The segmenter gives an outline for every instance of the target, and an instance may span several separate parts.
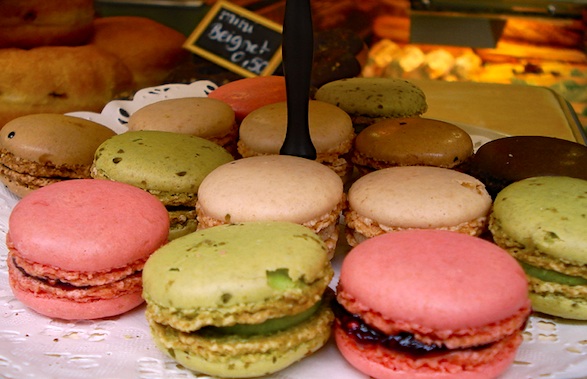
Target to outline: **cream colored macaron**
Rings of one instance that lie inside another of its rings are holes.
[[[348,154],[352,148],[355,135],[350,116],[338,107],[321,101],[311,100],[309,104],[309,116],[308,116],[310,136],[317,153],[316,160],[332,169],[340,176],[344,178],[353,170]],[[264,106],[252,112],[242,121],[239,132],[238,150],[242,157],[246,157],[279,153],[285,139],[287,128],[287,102],[280,102]]]
[[[266,155],[239,159],[218,167],[204,178],[198,190],[198,198],[196,206],[198,225],[198,230],[222,224],[238,223],[254,221],[287,221],[307,226],[323,238],[332,256],[338,239],[338,223],[343,207],[345,198],[342,179],[329,168],[312,160],[286,155]]]
[[[405,166],[388,168],[372,172],[356,180],[348,191],[348,207],[344,214],[347,228],[347,240],[352,247],[366,239],[389,232],[408,229],[437,229],[448,230],[477,236],[486,230],[489,213],[492,201],[482,182],[466,174],[446,168],[419,166]]]
[[[230,152],[234,154],[238,135],[238,127],[235,120],[235,114],[231,107],[223,101],[202,97],[188,97],[182,98],[169,99],[156,102],[139,109],[130,116],[128,124],[129,131],[146,130],[164,131],[197,136],[212,141],[225,148]]]

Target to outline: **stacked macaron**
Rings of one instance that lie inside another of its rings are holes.
[[[428,110],[425,93],[418,86],[407,80],[390,78],[371,78],[359,77],[338,80],[328,83],[319,88],[315,95],[315,99],[333,104],[341,108],[351,116],[356,132],[360,133],[364,128],[375,122],[391,118],[400,118],[420,116]]]
[[[15,119],[7,123],[0,132],[0,180],[15,194],[22,197],[34,190],[49,184],[68,179],[77,179],[90,178],[90,169],[95,151],[100,144],[115,134],[112,130],[100,124],[75,117],[57,114],[33,114]]]
[[[348,244],[354,246],[367,239],[386,233],[409,229],[443,229],[478,236],[485,231],[492,202],[483,184],[478,180],[466,174],[446,168],[422,166],[388,167],[366,174],[352,184],[347,195],[348,205],[344,212]]]
[[[129,117],[128,130],[132,131],[143,130],[157,130],[197,136],[215,142],[233,154],[236,154],[236,143],[238,136],[238,126],[235,119],[235,113],[229,105],[222,101],[204,97],[187,97],[183,98],[168,99],[156,102],[139,109]]]
[[[199,229],[209,228],[216,225],[257,221],[286,221],[301,224],[311,229],[325,241],[331,258],[334,253],[338,238],[338,225],[345,202],[345,198],[342,180],[333,170],[315,161],[287,155],[264,155],[239,159],[216,168],[204,178],[198,190],[196,209]]]
[[[454,232],[434,230],[410,230],[378,236],[358,245],[344,258],[337,287],[335,311],[335,337],[337,345],[345,359],[358,370],[374,378],[415,379],[496,378],[512,364],[518,348],[522,342],[522,330],[530,313],[527,282],[523,271],[513,258],[498,246],[482,239]]]
[[[127,183],[142,189],[157,197],[168,209],[170,220],[170,240],[196,230],[197,223],[195,206],[197,199],[197,191],[204,178],[217,167],[233,160],[232,154],[212,141],[192,135],[161,131],[142,130],[138,131],[129,131],[110,138],[101,144],[96,152],[90,173],[94,179],[104,179]]]
[[[534,310],[552,315],[570,319],[587,320],[587,240],[585,236],[587,225],[587,180],[561,176],[543,176],[523,179],[509,185],[499,192],[495,200],[491,214],[489,228],[496,243],[505,249],[521,263],[528,277],[530,284],[530,296]]]
[[[332,292],[328,286],[334,274],[324,242],[307,227],[287,222],[251,222],[243,224],[217,226],[193,233],[172,241],[153,254],[146,263],[144,270],[144,296],[147,303],[146,315],[156,344],[164,352],[184,366],[201,373],[229,378],[258,377],[276,372],[311,354],[323,346],[329,339],[333,317],[330,307]]]
[[[339,108],[331,104],[315,100],[310,100],[308,113],[309,129],[311,139],[317,154],[316,160],[330,168],[345,180],[352,174],[353,166],[350,160],[350,153],[353,146],[355,135],[351,119],[349,115]],[[242,121],[239,132],[238,151],[242,157],[273,154],[279,154],[286,136],[287,126],[287,102],[280,102],[264,106],[252,112]]]
[[[121,183],[88,179],[73,179],[47,185],[30,193],[15,206],[10,216],[6,241],[9,251],[7,261],[10,285],[16,298],[36,312],[53,318],[68,319],[93,319],[118,315],[136,307],[143,302],[141,273],[148,256],[168,241],[169,221],[165,208],[157,198],[135,187]]]

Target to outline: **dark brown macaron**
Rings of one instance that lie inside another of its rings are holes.
[[[470,160],[465,163],[464,170],[469,174],[484,182],[493,199],[504,188],[511,183],[527,178],[539,176],[565,176],[583,179],[587,179],[587,146],[574,142],[553,137],[537,136],[513,136],[493,140],[481,146]]]

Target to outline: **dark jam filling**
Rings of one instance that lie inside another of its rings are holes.
[[[413,334],[406,332],[402,332],[396,335],[388,335],[379,330],[368,325],[357,315],[350,313],[337,302],[333,301],[332,308],[342,330],[358,342],[364,344],[377,344],[389,349],[409,354],[415,356],[419,356],[431,353],[443,352],[449,349],[442,345],[430,344],[426,344],[415,339]]]

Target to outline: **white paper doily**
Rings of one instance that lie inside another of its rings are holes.
[[[19,199],[4,187],[0,187],[0,379],[171,379],[210,378],[185,369],[159,351],[152,341],[144,314],[144,305],[121,316],[100,320],[74,322],[49,319],[28,309],[15,299],[9,287],[6,263],[7,249],[4,242],[10,212]],[[518,352],[515,363],[500,379],[587,379],[587,322],[575,322],[532,314],[524,333],[525,341]],[[190,96],[205,96],[217,86],[211,82],[197,82],[189,85],[172,85],[149,88],[138,92],[133,101],[115,101],[107,105],[101,114],[77,112],[72,115],[94,120],[107,126],[120,133],[125,131],[129,115],[141,107],[161,99]],[[270,377],[276,379],[368,379],[347,364],[331,340],[324,348],[311,356]],[[464,129],[471,134],[477,148],[483,143],[503,135],[489,130],[464,125]],[[332,261],[337,272],[347,249],[341,237],[341,246]],[[338,280],[337,274],[332,283],[332,288]]]

